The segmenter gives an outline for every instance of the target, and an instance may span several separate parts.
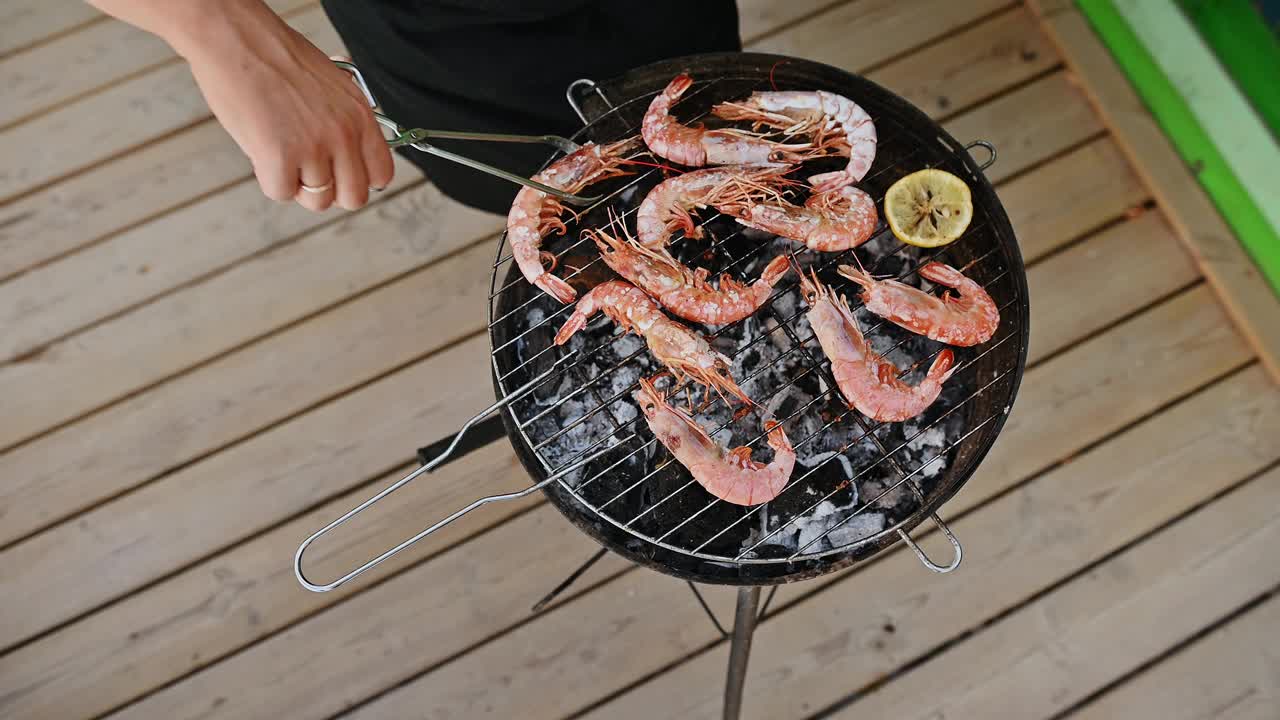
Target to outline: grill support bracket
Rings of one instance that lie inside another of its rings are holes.
[[[959,567],[963,557],[963,549],[959,541],[947,525],[940,519],[936,513],[932,513],[928,516],[953,547],[953,557],[950,563],[946,565],[939,565],[932,561],[923,550],[909,535],[906,531],[899,529],[898,533],[903,542],[912,549],[921,563],[930,570],[939,573],[948,573]]]
[[[734,626],[732,631],[730,651],[725,690],[723,712],[723,720],[737,720],[740,716],[748,661],[756,623],[761,590],[760,586],[745,586],[738,589]]]

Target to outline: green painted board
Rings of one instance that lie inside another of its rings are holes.
[[[1133,85],[1182,158],[1195,172],[1200,183],[1268,281],[1273,291],[1280,295],[1280,235],[1258,203],[1267,204],[1270,210],[1280,210],[1280,165],[1250,164],[1248,154],[1235,153],[1249,172],[1262,171],[1262,177],[1252,177],[1247,188],[1195,113],[1192,106],[1170,79],[1121,11],[1111,0],[1076,0],[1077,4]],[[1216,132],[1230,134],[1247,122],[1250,115],[1261,129],[1261,119],[1245,105],[1248,116],[1240,115],[1237,109],[1225,124],[1209,117]],[[1155,0],[1120,0],[1129,13],[1140,13],[1155,5],[1169,5]],[[1175,63],[1195,52],[1184,44],[1176,46]],[[1222,107],[1211,107],[1210,112],[1225,113]],[[1265,132],[1267,143],[1275,144],[1275,139]],[[1253,150],[1262,153],[1267,148],[1254,146]],[[1169,45],[1162,48],[1167,61]],[[1159,46],[1159,36],[1152,40]],[[1178,78],[1185,81],[1191,74]],[[1217,84],[1210,89],[1222,90]]]
[[[1280,146],[1246,98],[1179,8],[1166,0],[1112,0],[1115,7],[1187,106],[1200,126],[1274,232],[1280,232],[1280,184]]]
[[[1267,26],[1263,17],[1251,4],[1250,0],[1178,0],[1179,5],[1263,120],[1275,138],[1280,138],[1280,40]]]

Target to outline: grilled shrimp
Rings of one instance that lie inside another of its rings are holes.
[[[919,269],[918,274],[928,280],[955,289],[956,293],[947,292],[941,298],[893,279],[877,280],[861,269],[846,265],[838,267],[839,274],[863,286],[861,296],[868,310],[906,329],[944,343],[957,346],[973,346],[989,340],[997,328],[1000,317],[995,303],[983,287],[950,266],[937,262],[930,262]]]
[[[667,403],[665,394],[658,390],[648,380],[640,379],[640,388],[634,394],[654,435],[708,492],[720,499],[733,504],[749,506],[771,501],[781,493],[790,477],[796,460],[794,449],[779,424],[772,421],[765,422],[769,445],[774,451],[774,458],[768,465],[751,460],[751,448],[744,446],[725,451],[688,415]]]
[[[572,302],[577,293],[568,283],[548,272],[555,267],[555,256],[540,250],[542,239],[552,231],[565,232],[565,226],[559,217],[565,208],[557,198],[530,187],[522,187],[517,194],[507,218],[507,236],[515,260],[527,280],[563,303]],[[533,179],[549,186],[575,194],[586,186],[609,177],[628,174],[617,167],[624,161],[623,155],[639,146],[634,138],[607,145],[587,144],[535,175]]]
[[[672,80],[665,90],[653,99],[643,119],[641,132],[645,142],[653,153],[662,157],[688,166],[699,167],[707,165],[793,163],[829,154],[808,143],[787,144],[769,140],[758,134],[734,129],[711,130],[681,125],[670,113],[671,107],[694,82],[688,74],[681,74]]]
[[[623,329],[643,337],[653,357],[667,367],[678,382],[687,375],[725,398],[726,394],[749,405],[753,402],[733,380],[728,358],[713,349],[705,339],[687,327],[668,318],[648,295],[629,283],[614,280],[599,284],[579,300],[573,313],[555,336],[555,345],[561,345],[582,328],[595,313],[602,312]]]
[[[664,250],[652,250],[642,246],[623,232],[623,238],[614,237],[604,230],[587,231],[594,239],[606,264],[620,275],[646,292],[672,313],[685,320],[717,325],[731,323],[751,315],[770,297],[772,288],[789,269],[785,256],[778,256],[766,266],[760,278],[750,285],[745,285],[724,274],[715,288],[707,279],[709,274],[705,267],[694,270],[680,263]]]
[[[826,192],[860,181],[870,169],[876,153],[877,135],[873,121],[861,107],[846,97],[823,91],[774,91],[754,93],[744,101],[720,103],[711,110],[718,117],[731,120],[749,120],[757,124],[778,129],[788,136],[813,135],[817,144],[828,145],[827,132],[838,125],[842,133],[838,139],[842,155],[848,152],[849,162],[844,170],[816,175],[809,179],[816,192]]]
[[[702,233],[689,214],[691,209],[711,206],[738,217],[755,204],[766,202],[784,202],[777,189],[789,182],[783,178],[793,167],[726,166],[693,171],[667,179],[650,191],[637,211],[637,236],[639,244],[655,250],[665,247],[676,230],[682,230],[687,238],[700,238]]]
[[[869,195],[853,186],[844,186],[831,191],[813,194],[802,207],[784,201],[759,203],[746,206],[738,219],[740,223],[801,242],[811,249],[823,252],[837,252],[857,247],[869,239],[877,224],[878,217],[875,203]]]
[[[913,387],[898,379],[898,368],[873,350],[863,336],[844,297],[838,298],[813,275],[807,278],[797,266],[801,279],[801,291],[810,309],[806,316],[824,352],[831,361],[831,369],[841,392],[851,405],[865,415],[879,421],[902,421],[918,415],[936,400],[944,382],[951,376],[954,356],[950,349],[944,349],[938,356],[921,382]]]

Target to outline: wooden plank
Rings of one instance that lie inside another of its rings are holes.
[[[487,286],[477,281],[478,270],[492,262],[487,242],[441,264],[387,286],[360,302],[344,305],[249,348],[225,357],[163,390],[130,400],[129,411],[148,410],[149,423],[131,428],[131,446],[154,447],[150,452],[163,458],[178,448],[195,457],[252,433],[260,424],[236,427],[239,418],[267,412],[279,420],[339,394],[345,387],[369,380],[457,339],[460,327],[469,335],[483,325],[483,302]],[[185,484],[223,465],[270,449],[270,432],[247,439],[231,451],[225,451],[11,547],[0,554],[0,565],[26,568],[13,574],[53,585],[70,580],[65,563],[110,562],[129,566],[92,591],[79,591],[28,612],[25,623],[9,612],[0,612],[0,638],[27,632],[8,622],[34,629],[45,616],[52,624],[80,612],[165,569],[177,568],[276,519],[271,512],[298,512],[314,499],[310,481],[291,483],[279,502],[259,502],[252,513],[229,512],[224,522],[207,522],[206,533],[183,533],[189,519],[177,516],[155,519],[146,515],[161,507],[193,507]],[[408,386],[434,389],[421,399],[423,418],[446,402],[451,412],[416,427],[416,437],[405,442],[405,452],[451,431],[485,403],[477,394],[491,393],[487,365],[474,361],[486,353],[478,348],[470,361],[477,366],[469,376],[484,392],[469,388],[444,394],[442,381],[461,382],[450,365],[432,382]],[[93,452],[81,452],[68,459],[77,476],[48,493],[25,483],[22,492],[59,509],[84,506],[84,500],[100,500],[130,486],[99,473]],[[156,546],[144,538],[165,536],[169,530],[187,540]],[[276,453],[298,452],[297,463],[315,452],[295,450],[285,435]],[[262,481],[262,468],[246,469],[242,482]],[[208,426],[223,432],[216,446],[201,432]],[[43,519],[38,515],[11,519],[28,528]],[[209,479],[209,491],[228,487],[226,479]],[[96,537],[93,550],[79,547],[78,538]],[[364,470],[365,477],[386,467],[376,464]],[[130,414],[116,414],[113,422],[129,422]],[[87,489],[97,484],[107,485],[108,492]],[[132,484],[147,476],[125,475]],[[343,401],[369,394],[365,390]],[[346,490],[341,484],[328,492]]]
[[[798,0],[781,4],[773,0],[738,0],[739,32],[745,48],[755,44],[764,36],[776,32],[784,26],[838,3],[841,0]]]
[[[984,104],[946,124],[946,129],[961,143],[982,139],[992,142],[998,149],[998,161],[984,173],[994,183],[1027,169],[1046,157],[1081,143],[1102,131],[1097,117],[1089,108],[1064,73],[1058,72]],[[1053,112],[1033,111],[1037,106]]]
[[[533,635],[515,634],[414,681],[406,691],[423,703],[414,715],[437,713],[439,717],[475,717],[490,703],[486,713],[496,717],[561,715],[714,639],[714,632],[682,583],[651,573],[636,573],[589,595],[568,614],[550,613],[525,628],[539,628]],[[1219,327],[1220,312],[1204,291],[1190,299],[1201,307],[1200,318],[1189,317],[1178,307],[1166,307],[1130,322],[1030,372],[1024,387],[1055,386],[1040,402],[1055,402],[1073,430],[1043,438],[1042,426],[1022,427],[1005,442],[1019,446],[1030,473],[1085,445],[1090,439],[1133,420],[1150,407],[1215,377],[1220,349],[1241,362],[1245,348]],[[399,682],[408,663],[418,665],[426,633],[439,633],[439,627],[423,622],[367,647],[368,630],[361,630],[360,612],[340,606],[298,626],[298,635],[273,637],[214,667],[146,699],[134,712],[176,718],[208,709],[215,698],[235,696],[228,688],[243,687],[245,677],[271,673],[270,698],[255,694],[247,706],[264,715],[287,708],[291,717],[325,717],[348,703]],[[1162,366],[1164,374],[1151,385],[1130,378],[1124,367],[1092,364],[1089,374],[1066,375],[1062,369],[1080,365],[1089,357],[1106,356],[1121,342],[1138,352],[1156,353],[1155,348],[1179,348]],[[334,698],[323,681],[347,662],[337,659],[309,660],[314,647],[342,647],[354,642],[381,662],[344,681],[342,698]],[[1227,336],[1213,352],[1180,351],[1184,345],[1207,332]],[[385,602],[424,592],[439,579],[434,576],[399,586]],[[996,486],[958,496],[950,507],[967,507],[1000,491]],[[794,587],[807,593],[836,578],[832,576]],[[732,599],[725,593],[713,593],[712,600],[725,613]],[[456,628],[479,640],[489,627]],[[1099,381],[1114,389],[1111,393],[1089,392]],[[555,693],[531,690],[534,686],[566,689]],[[513,535],[511,542],[537,542]],[[1003,480],[1005,489],[1022,477]],[[520,703],[517,712],[502,703]],[[441,687],[457,683],[455,690],[443,691]],[[912,559],[911,570],[924,574]],[[720,680],[710,688],[718,694]]]
[[[0,284],[0,324],[7,329],[0,338],[0,362],[41,352],[50,343],[164,293],[218,271],[242,259],[289,241],[348,214],[338,207],[324,213],[313,213],[295,204],[284,207],[263,195],[256,181],[250,179],[89,248]],[[408,161],[397,158],[396,175],[387,190],[394,192],[421,182],[421,176]]]
[[[1280,471],[1273,470],[1029,605],[844,708],[833,718],[890,717],[905,720],[942,717],[999,717],[1016,707],[1019,717],[1052,717],[1280,583],[1280,564],[1274,563],[1274,548],[1280,540],[1280,518],[1273,512],[1280,500]],[[1205,677],[1197,682],[1186,676],[1163,687],[1174,692],[1155,691],[1131,713],[1093,714],[1097,717],[1209,717],[1166,702],[1181,695],[1174,688],[1209,690],[1220,683],[1262,692],[1245,705],[1258,713],[1267,694],[1280,700],[1280,675],[1273,661],[1269,680],[1263,665],[1252,664],[1218,643],[1219,656],[1201,659],[1223,664],[1219,673],[1204,667]],[[1253,616],[1280,619],[1279,599]],[[1166,706],[1168,712],[1154,713],[1151,704]],[[1278,705],[1272,703],[1265,717],[1273,717]],[[1220,444],[1218,454],[1226,453],[1229,443]]]
[[[1202,284],[1106,332],[1084,345],[1078,345],[1038,366],[1036,375],[1027,374],[1000,438],[957,499],[965,497],[973,501],[996,494],[1020,478],[1043,469],[1040,458],[1049,456],[1061,461],[1069,460],[1081,447],[1102,440],[1121,425],[1097,425],[1098,417],[1123,417],[1132,420],[1159,409],[1164,402],[1195,389],[1201,383],[1230,370],[1253,356],[1248,346],[1238,337],[1206,288]],[[1186,354],[1197,356],[1191,362],[1204,369],[1193,380],[1164,365]],[[1078,436],[1068,441],[1044,428],[1069,428]]]
[[[96,9],[82,0],[7,0],[0,8],[0,56],[4,56],[19,50],[39,43],[47,38],[66,32],[76,27],[103,17]]]
[[[1276,628],[1280,627],[1280,596],[1274,596],[1133,679],[1126,682],[1074,714],[1080,720],[1098,720],[1121,717],[1184,720],[1215,717],[1236,720],[1272,720],[1280,703],[1280,660],[1275,641]],[[1275,567],[1274,554],[1253,566],[1241,569],[1236,577],[1248,581],[1259,571]],[[1232,577],[1215,586],[1234,591],[1236,583]],[[1192,597],[1208,601],[1217,593],[1196,592]],[[1280,479],[1272,472],[1271,487],[1280,487]],[[1248,509],[1254,512],[1265,506],[1259,505]]]
[[[313,307],[337,301],[407,269],[404,255],[416,255],[417,242],[445,245],[432,251],[446,253],[468,225],[452,228],[432,224],[429,210],[445,201],[428,193],[420,200],[394,201],[367,221],[356,220],[263,257],[54,345],[41,356],[19,365],[0,366],[0,393],[6,394],[20,419],[0,431],[0,446],[166,376],[213,354],[302,316]],[[13,539],[142,481],[243,434],[311,400],[299,399],[269,407],[258,392],[248,394],[265,404],[245,402],[243,391],[236,407],[252,405],[262,421],[247,412],[214,427],[202,421],[184,421],[187,431],[167,448],[157,448],[151,436],[172,432],[171,405],[154,400],[130,400],[127,413],[112,410],[44,437],[0,458],[0,469],[27,480],[0,498],[32,508],[27,520],[0,528],[0,542]],[[1026,227],[1036,232],[1038,219],[1049,214],[1045,200],[1057,205],[1059,199],[1027,193]],[[1035,152],[1052,153],[1074,142],[1073,133],[1055,141],[1049,135],[1021,156],[1020,165],[1036,162]],[[1095,225],[1109,220],[1114,207],[1100,202],[1077,208],[1075,216]],[[98,479],[90,488],[78,481],[82,469],[91,465]],[[1088,174],[1058,173],[1056,179],[1094,184]],[[236,384],[224,379],[205,381],[232,394]],[[426,239],[416,235],[428,226],[438,234]],[[958,92],[969,76],[953,75]],[[1072,94],[1056,98],[1060,107],[1071,104]],[[228,313],[241,319],[235,325],[221,321]],[[1038,123],[1035,112],[1024,115],[1028,124]],[[332,393],[331,386],[320,382],[316,387]],[[360,245],[349,242],[351,236],[362,237]],[[61,388],[55,396],[47,388]]]
[[[949,35],[869,74],[867,78],[884,86],[933,116],[945,115],[994,96],[1007,88],[1048,70],[1060,62],[1057,52],[1026,9],[1018,5],[982,23]],[[945,62],[952,70],[941,74],[929,69]],[[964,76],[964,82],[956,83],[958,74]]]
[[[14,416],[0,428],[0,446],[10,445],[142,387],[146,387],[210,357],[297,320],[322,308],[456,251],[500,228],[502,222],[491,215],[460,207],[425,184],[304,237],[110,321],[44,347],[40,353],[0,367],[0,392]],[[478,290],[492,260],[468,267],[469,277]],[[418,338],[420,351],[431,347]],[[460,334],[475,330],[458,328]]]
[[[0,282],[22,271],[126,229],[188,201],[233,182],[253,176],[250,163],[220,126],[212,119],[0,208]]]
[[[443,659],[477,641],[477,633],[493,632],[524,619],[539,594],[591,553],[594,543],[549,507],[514,519],[515,513],[541,503],[539,497],[491,506],[465,517],[357,582],[323,595],[301,591],[284,559],[290,558],[299,540],[368,497],[374,490],[403,475],[402,469],[185,571],[164,583],[129,597],[0,659],[0,716],[97,717],[161,685],[214,662],[225,655],[369,588],[368,583],[435,556],[412,572],[430,584],[425,591],[399,598],[408,617],[429,615],[435,634],[419,660]],[[428,522],[482,495],[518,490],[530,481],[507,443],[501,441],[402,488],[387,509],[379,505],[342,528],[340,544],[319,540],[308,556],[307,570],[316,578],[331,578],[383,551],[393,542],[416,533]],[[628,565],[612,554],[581,578],[560,603]],[[395,609],[383,603],[397,592],[385,590],[381,601],[366,601],[370,616],[394,633]],[[445,548],[499,522],[503,526],[444,553]],[[402,454],[405,446],[387,446],[388,456]],[[512,542],[519,537],[536,538],[536,542]],[[410,423],[408,409],[399,412]]]
[[[1280,383],[1280,324],[1274,320],[1280,315],[1280,302],[1187,169],[1083,17],[1069,0],[1033,0],[1029,3],[1075,73],[1083,79],[1083,89],[1161,205],[1237,325],[1253,345],[1274,378]]]
[[[1063,328],[1065,332],[1049,334],[1033,331],[1028,356],[1029,363],[1068,347],[1073,338],[1083,337],[1153,301],[1187,286],[1199,277],[1199,272],[1160,213],[1156,210],[1110,228],[1028,270],[1028,283],[1032,289],[1031,328]],[[1040,303],[1037,289],[1050,286],[1079,289],[1065,303],[1057,297]],[[1100,274],[1106,282],[1095,280]]]
[[[926,45],[931,41],[937,40],[981,17],[1011,4],[1006,0],[976,0],[960,3],[931,0],[924,2],[903,3],[892,0],[853,0],[839,5],[828,11],[762,41],[754,48],[760,51],[809,59],[842,68],[864,68],[910,50],[914,44]]]
[[[1270,440],[1280,431],[1280,394],[1255,367],[1201,393],[951,525],[970,550],[960,571],[944,577],[922,570],[913,554],[901,551],[762,623],[755,635],[743,706],[748,717],[771,718],[813,713],[857,689],[879,681],[903,665],[1005,609],[1023,603],[1046,585],[1111,553],[1280,457],[1280,447]],[[724,646],[675,668],[591,712],[585,718],[650,718],[658,707],[669,717],[704,718],[719,717],[725,656]],[[426,697],[416,692],[416,683],[381,698],[366,709],[388,712],[415,698],[422,709],[454,698],[468,686],[450,688],[451,695]],[[609,621],[610,613],[585,607],[594,597],[561,608],[584,627]],[[532,705],[560,702],[556,694],[523,692],[522,717],[539,717]],[[454,663],[425,677],[440,692],[447,692],[437,684],[456,672]],[[610,646],[621,652],[643,652],[630,637],[615,637]],[[783,586],[776,601],[789,601],[805,591],[803,586]],[[521,683],[535,681],[551,671],[521,667]],[[639,633],[651,631],[649,617],[632,620]],[[512,671],[492,663],[485,668],[490,677]],[[541,637],[547,655],[560,648],[554,639]],[[1195,481],[1170,483],[1175,475]]]
[[[0,552],[7,582],[28,582],[35,603],[0,607],[0,635],[6,647],[72,618],[164,574],[177,570],[369,479],[402,465],[416,447],[449,434],[493,398],[487,363],[483,363],[485,340],[478,336],[426,362],[384,377],[355,393],[338,398],[290,422],[261,433],[145,487],[104,504],[79,517]],[[480,310],[474,297],[456,300],[439,293],[441,303],[423,313],[442,319]],[[400,297],[425,297],[432,285],[402,283]],[[291,359],[296,374],[306,372],[298,365],[300,358],[324,356],[320,349],[311,355],[282,349],[281,356]],[[110,574],[89,570],[96,582],[86,587],[83,570],[110,566]],[[174,510],[181,508],[198,509],[200,521]],[[409,319],[403,308],[398,316],[381,321],[400,323]],[[406,390],[421,387],[411,403],[406,401]],[[438,288],[444,276],[429,278]]]
[[[406,675],[417,661],[439,662],[490,632],[524,619],[543,586],[567,574],[593,551],[594,544],[548,505],[501,528],[507,530],[523,529],[525,533],[513,544],[512,534],[491,532],[442,557],[359,594],[337,608],[340,612],[324,612],[274,637],[271,643],[256,645],[235,656],[235,662],[220,663],[140,701],[110,717],[263,717],[268,708],[289,707],[284,711],[289,718],[322,717],[352,704],[371,684]],[[585,581],[599,580],[625,565],[612,556],[593,569]],[[300,647],[307,647],[314,662],[302,677],[289,665]],[[343,636],[344,644],[326,644],[320,639]],[[303,684],[310,692],[294,697]],[[655,631],[653,642],[666,640]],[[293,698],[287,706],[279,698]]]
[[[1015,230],[1025,262],[1030,263],[1058,246],[1062,237],[1079,237],[1098,227],[1098,223],[1110,220],[1140,206],[1151,196],[1110,137],[1102,137],[1046,164],[1034,172],[1014,179],[1000,186],[998,192]],[[1055,201],[1047,202],[1044,195],[1051,195]]]
[[[0,127],[4,127],[129,76],[177,59],[169,45],[156,36],[114,19],[88,25],[80,30],[0,61],[0,87],[5,88],[5,103],[0,108]],[[268,0],[268,4],[278,13],[288,13],[309,4],[312,0]]]
[[[0,202],[28,192],[80,169],[107,159],[166,133],[173,132],[207,118],[209,111],[187,67],[183,63],[166,66],[113,86],[104,92],[61,107],[35,119],[0,132],[0,151],[7,160],[0,168]],[[341,53],[341,44],[323,13],[312,12],[293,18],[291,24],[319,46]],[[111,122],[102,122],[102,118],[111,118]]]

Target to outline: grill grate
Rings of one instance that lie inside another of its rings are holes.
[[[952,264],[988,288],[1001,307],[1002,323],[994,339],[976,348],[956,348],[958,365],[940,400],[914,423],[873,423],[842,404],[827,362],[805,320],[796,278],[789,273],[757,315],[707,333],[734,362],[736,379],[761,406],[792,407],[776,414],[800,454],[839,439],[836,447],[796,472],[776,500],[749,509],[731,505],[710,496],[653,439],[630,397],[637,377],[657,372],[641,340],[619,336],[608,322],[597,319],[562,348],[550,339],[572,310],[532,289],[512,264],[505,238],[499,243],[489,295],[493,371],[500,398],[546,372],[530,393],[505,408],[511,436],[527,465],[532,457],[545,478],[592,458],[578,470],[558,478],[547,492],[581,527],[670,572],[706,580],[757,583],[796,578],[797,564],[826,567],[872,553],[924,518],[962,482],[985,452],[1011,402],[1020,374],[1026,323],[1020,258],[1008,256],[1007,219],[976,201],[974,222],[961,240],[939,250],[923,251],[900,244],[881,220],[871,240],[857,251],[818,255],[737,225],[730,218],[703,212],[710,241],[675,240],[671,252],[686,262],[751,281],[771,256],[790,248],[827,283],[845,292],[854,292],[833,270],[857,254],[870,271],[909,281],[920,266],[934,258]],[[582,290],[612,276],[581,229],[603,226],[610,210],[629,222],[648,190],[663,178],[657,168],[600,184],[605,198],[580,213],[565,235],[543,247],[558,256],[558,274]],[[974,174],[959,148],[939,137],[922,137],[891,111],[854,96],[873,116],[881,143],[873,170],[859,185],[881,203],[886,187],[909,171],[939,166],[966,177]],[[906,368],[901,377],[915,379],[943,348],[865,312],[855,296],[850,301],[871,345]],[[705,119],[711,104],[771,87],[772,77],[735,75],[697,82],[673,111],[686,122]],[[613,107],[585,128],[582,136],[606,143],[635,133],[653,94],[650,90]],[[758,458],[768,455],[757,415],[734,424],[722,400],[716,399],[699,417],[718,439],[754,447]],[[778,87],[787,89],[786,73],[778,73]]]

